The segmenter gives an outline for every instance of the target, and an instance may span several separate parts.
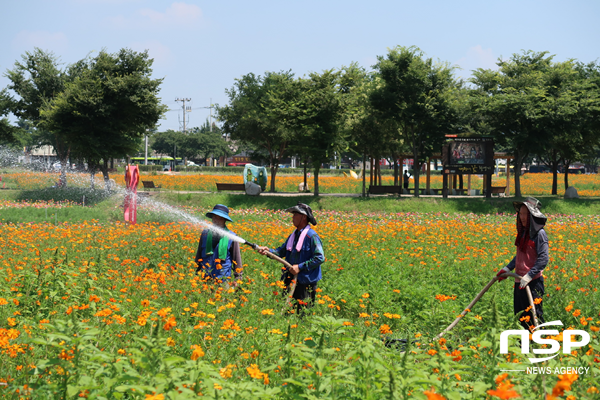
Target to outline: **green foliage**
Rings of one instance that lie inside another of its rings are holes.
[[[422,162],[440,149],[446,134],[452,133],[457,119],[457,112],[454,100],[458,87],[449,65],[442,63],[434,63],[431,58],[425,58],[421,50],[415,47],[398,47],[390,49],[386,57],[378,56],[378,63],[374,66],[381,76],[381,83],[370,95],[372,105],[386,118],[396,123],[401,140],[411,149],[415,163],[415,187],[419,188],[419,168]],[[417,190],[414,197],[418,197]]]
[[[168,154],[175,157],[190,158],[200,158],[228,156],[232,154],[232,152],[222,135],[219,129],[215,128],[211,133],[208,122],[200,128],[193,128],[186,133],[170,130],[163,132],[154,133],[151,147],[154,151],[160,154]]]
[[[150,79],[152,61],[146,52],[138,53],[127,49],[123,49],[113,55],[102,50],[95,58],[83,60],[71,66],[70,71],[75,76],[56,97],[44,104],[41,113],[43,126],[52,131],[60,131],[69,145],[73,155],[87,160],[90,168],[100,167],[107,177],[108,171],[108,161],[112,158],[124,157],[135,153],[147,129],[153,128],[167,107],[159,103],[158,92],[163,79]]]
[[[252,73],[245,75],[238,79],[232,88],[226,90],[229,100],[229,105],[217,107],[218,119],[223,122],[222,130],[233,140],[249,143],[262,153],[271,167],[271,191],[275,191],[275,179],[280,161],[287,153],[288,147],[294,139],[293,131],[289,126],[289,121],[294,118],[289,108],[294,106],[300,95],[300,89],[291,71],[283,71],[278,73],[268,72],[263,76],[257,76]]]
[[[69,70],[61,70],[59,59],[51,52],[46,52],[36,47],[33,52],[26,52],[22,57],[22,62],[15,62],[14,68],[7,71],[5,76],[11,81],[7,88],[17,94],[18,98],[8,98],[5,92],[3,103],[14,115],[23,120],[31,121],[36,128],[42,119],[41,109],[64,91],[66,83],[73,80],[76,74],[71,75]],[[67,139],[60,130],[38,129],[36,145],[51,145],[54,149],[60,160],[66,160],[70,151],[70,145]]]

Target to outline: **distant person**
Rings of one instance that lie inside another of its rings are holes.
[[[409,180],[410,176],[407,169],[406,171],[405,169],[403,177],[403,185],[404,189],[408,189],[409,187]]]
[[[514,313],[517,314],[529,308],[530,302],[525,287],[529,286],[534,302],[538,298],[535,308],[539,323],[543,323],[543,312],[542,301],[544,293],[544,278],[542,273],[549,260],[549,253],[548,238],[544,229],[547,218],[539,209],[542,205],[537,199],[529,197],[523,202],[512,202],[517,214],[517,234],[515,242],[516,250],[516,255],[509,264],[498,272],[497,276],[512,271],[521,276],[520,281],[516,278],[513,291],[514,303]],[[530,311],[526,311],[521,315],[520,323],[526,329],[533,329],[533,318]],[[498,278],[502,280],[507,278]]]
[[[292,222],[296,229],[278,249],[270,249],[265,246],[258,246],[257,250],[261,254],[265,255],[270,252],[284,258],[292,267],[283,273],[281,279],[286,287],[285,295],[289,293],[292,280],[297,279],[297,285],[291,296],[297,300],[296,309],[299,314],[304,306],[312,306],[315,300],[318,281],[322,279],[321,266],[325,259],[322,243],[317,233],[308,224],[317,225],[316,221],[309,206],[300,202],[295,206],[285,210],[293,214]]]
[[[212,222],[216,229],[207,228],[202,232],[195,259],[197,266],[196,273],[204,273],[204,275],[216,280],[224,281],[233,278],[232,286],[236,286],[235,281],[241,278],[242,274],[242,261],[239,242],[232,240],[231,235],[236,236],[234,232],[230,231],[226,226],[226,221],[233,222],[229,216],[229,210],[227,206],[220,204],[216,204],[212,211],[207,213],[206,217],[211,218]]]

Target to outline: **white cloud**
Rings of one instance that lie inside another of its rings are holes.
[[[491,48],[485,49],[480,45],[478,45],[467,49],[467,55],[454,63],[462,69],[462,71],[458,71],[459,76],[467,77],[471,76],[472,71],[479,68],[488,69],[496,69],[498,68],[496,64],[498,58],[493,53]]]
[[[128,17],[120,15],[111,18],[111,22],[116,26],[122,28],[163,28],[182,27],[187,28],[196,26],[201,22],[202,12],[198,6],[181,2],[175,2],[163,12],[148,8],[139,9],[132,15]]]
[[[12,43],[15,49],[19,50],[37,47],[43,50],[47,50],[52,51],[58,54],[65,53],[68,46],[68,40],[66,35],[61,32],[52,33],[47,31],[20,31],[15,37]]]

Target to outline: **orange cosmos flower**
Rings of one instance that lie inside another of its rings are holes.
[[[441,395],[436,393],[434,388],[432,387],[430,391],[425,391],[424,393],[427,397],[428,400],[448,400],[443,396]]]
[[[517,398],[521,396],[514,390],[512,390],[513,384],[510,383],[510,380],[506,379],[509,374],[505,373],[497,377],[495,381],[498,388],[493,390],[488,390],[487,393],[492,396],[497,397],[501,399],[506,399]]]
[[[164,330],[168,331],[177,325],[176,321],[174,316],[171,316],[166,322],[163,328]]]
[[[387,324],[382,324],[379,329],[381,334],[390,334],[393,332]]]
[[[191,356],[191,360],[195,361],[196,360],[199,358],[204,356],[205,354],[201,346],[197,345],[192,345],[191,348],[192,349],[194,350]]]

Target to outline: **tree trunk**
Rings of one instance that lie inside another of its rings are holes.
[[[304,192],[306,192],[308,191],[307,182],[307,164],[308,160],[306,159],[303,160],[304,167],[303,171],[304,179]]]
[[[365,197],[366,195],[366,153],[363,153],[363,157],[362,174],[362,184],[363,182],[362,189],[362,197]]]
[[[111,192],[111,188],[109,174],[109,170],[108,172],[109,166],[109,160],[107,159],[103,159],[103,163],[100,169],[101,169],[103,175],[105,186],[106,191],[110,193]]]
[[[321,167],[321,163],[319,163],[314,165],[315,169],[314,170],[314,195],[315,197],[319,195],[319,185],[318,181],[319,173]]]
[[[557,155],[557,151],[553,150],[551,154],[552,157],[551,162],[553,178],[552,181],[552,190],[551,194],[553,195],[557,195],[557,184],[558,166],[560,161]]]
[[[398,186],[399,184],[398,177],[399,179],[398,171],[399,167],[398,166],[397,158],[393,153],[392,156],[394,168],[394,186]]]
[[[271,179],[270,188],[269,192],[275,192],[275,182],[276,176],[278,169],[278,165],[276,164],[271,164]]]
[[[269,192],[275,193],[276,189],[275,184],[275,180],[278,169],[279,162],[280,158],[276,158],[273,154],[275,153],[270,151],[270,159],[269,159],[271,174],[271,182]]]
[[[571,160],[563,160],[564,172],[564,185],[565,191],[568,187],[568,172]]]
[[[413,147],[413,167],[414,189],[414,197],[418,198],[419,196],[419,183],[420,167],[418,146],[416,145],[414,146]]]
[[[58,183],[59,188],[66,188],[67,186],[67,177],[66,173],[68,162],[67,164],[67,159],[62,159],[60,160],[61,164],[61,172],[59,180],[59,185]]]
[[[515,197],[522,197],[521,193],[520,182],[520,173],[523,162],[527,154],[523,154],[516,149],[514,153],[515,155],[514,177],[515,181]],[[507,162],[507,174],[509,170],[510,166]]]
[[[370,165],[369,164],[370,180],[370,186],[373,186],[373,168],[374,166],[373,157],[369,157],[369,161]]]

